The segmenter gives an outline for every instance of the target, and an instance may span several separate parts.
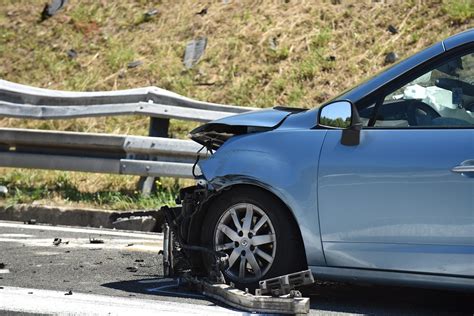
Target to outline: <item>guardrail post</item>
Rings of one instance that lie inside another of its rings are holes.
[[[149,136],[156,137],[162,137],[169,138],[169,123],[170,123],[169,119],[164,118],[150,117]],[[149,177],[141,177],[139,183],[140,189],[143,195],[148,195],[156,189],[155,181],[155,177],[147,176]]]

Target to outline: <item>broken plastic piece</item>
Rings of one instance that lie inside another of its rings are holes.
[[[53,16],[61,9],[67,4],[67,0],[54,0],[49,4],[45,4],[45,6],[41,14],[41,20],[45,20]]]
[[[386,64],[393,63],[398,60],[399,57],[397,56],[399,55],[394,52],[390,52],[386,55],[385,60],[385,62]]]
[[[9,194],[8,193],[8,191],[7,187],[3,186],[0,186],[0,196],[5,195]]]
[[[390,33],[395,34],[397,34],[398,33],[398,29],[394,26],[390,24],[387,29]]]
[[[67,55],[70,59],[74,59],[77,58],[78,54],[76,50],[72,49],[71,49],[67,51]]]
[[[89,238],[89,242],[92,244],[103,244],[104,242],[104,240],[100,239],[93,238]]]
[[[202,56],[203,55],[207,45],[207,38],[198,38],[189,42],[188,43],[185,50],[184,61],[183,61],[186,68],[189,69],[193,67],[196,63]]]
[[[61,244],[62,240],[61,238],[54,238],[53,243],[53,245],[58,246]]]
[[[134,61],[127,64],[127,67],[130,68],[135,68],[143,64],[143,62],[138,60],[139,61]]]

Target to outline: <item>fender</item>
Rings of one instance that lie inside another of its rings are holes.
[[[325,265],[325,262],[320,235],[318,210],[317,209],[317,177],[320,151],[326,134],[325,130],[289,129],[277,129],[265,132],[235,136],[223,144],[214,155],[199,163],[203,178],[207,181],[210,188],[216,194],[226,188],[241,184],[258,186],[270,192],[280,199],[290,210],[300,230],[304,242],[304,247],[309,265]]]

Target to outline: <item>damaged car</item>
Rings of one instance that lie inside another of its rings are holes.
[[[180,206],[166,216],[191,269],[208,275],[218,256],[225,257],[226,264],[219,267],[225,280],[241,288],[256,288],[261,280],[309,268],[317,279],[474,289],[474,28],[436,44],[406,59],[319,107],[308,109],[278,107],[231,116],[200,126],[191,132],[191,138],[209,152],[209,157],[196,163],[194,170],[197,182],[195,186],[183,189],[178,200]]]

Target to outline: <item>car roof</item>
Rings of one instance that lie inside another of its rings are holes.
[[[447,51],[459,46],[472,42],[474,42],[474,28],[470,29],[452,36],[444,40],[443,42],[445,50]]]
[[[450,37],[427,48],[405,59],[371,78],[359,85],[349,90],[332,100],[349,100],[355,103],[362,99],[369,94],[390,81],[400,76],[428,60],[433,58],[451,49],[474,41],[474,29],[470,29]]]

